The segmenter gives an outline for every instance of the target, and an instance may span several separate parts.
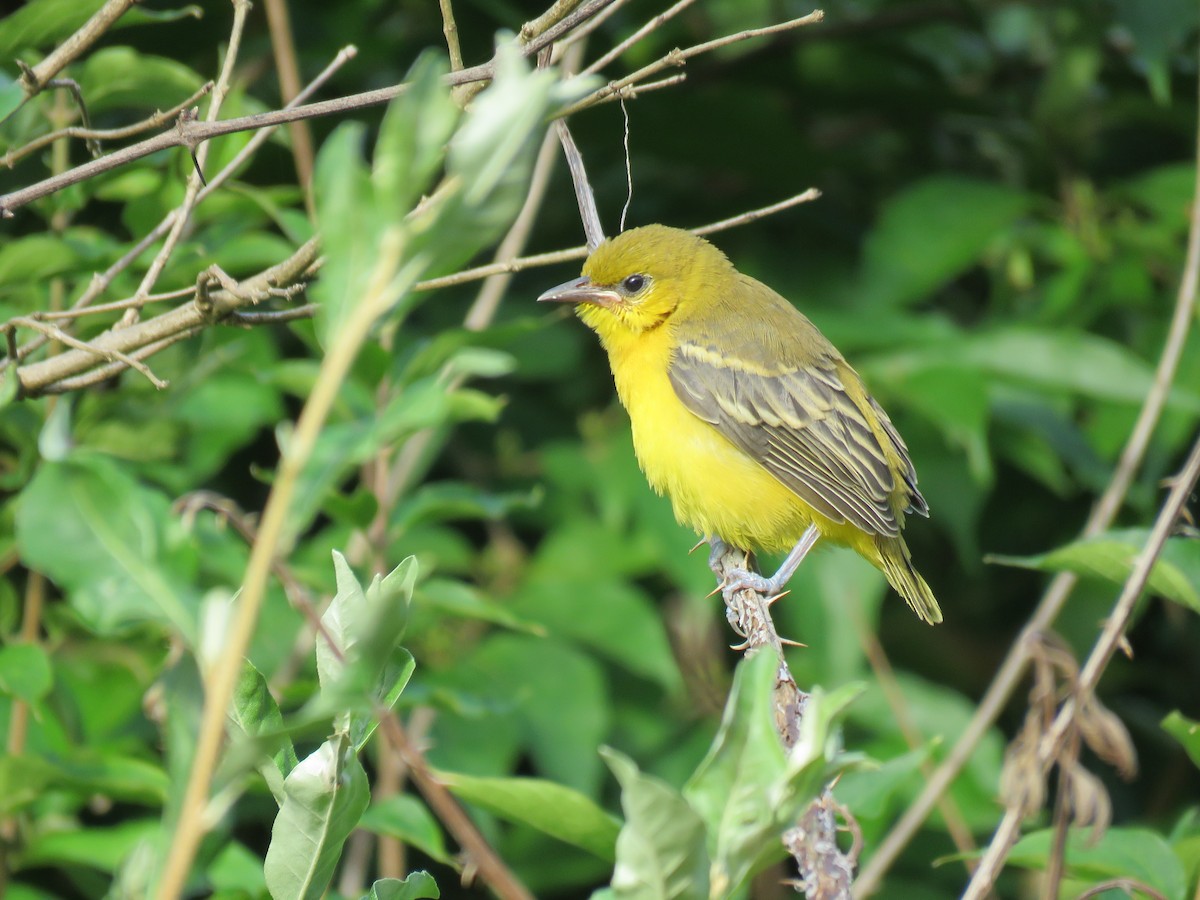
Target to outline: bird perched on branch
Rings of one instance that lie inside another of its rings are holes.
[[[939,604],[913,564],[902,534],[906,513],[929,514],[905,443],[858,375],[812,323],[774,290],[742,273],[712,244],[683,230],[653,225],[626,231],[600,245],[585,262],[582,275],[546,292],[538,300],[576,304],[579,317],[597,333],[608,355],[621,402],[630,414],[636,456],[653,489],[670,497],[677,519],[710,539],[714,560],[727,543],[743,551],[791,552],[770,579],[741,567],[727,573],[733,584],[777,595],[819,537],[849,547],[874,564],[923,621],[941,622]]]

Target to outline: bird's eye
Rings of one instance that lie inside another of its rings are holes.
[[[643,289],[647,280],[646,276],[635,274],[627,277],[622,281],[622,286],[627,293],[632,294],[636,293]]]

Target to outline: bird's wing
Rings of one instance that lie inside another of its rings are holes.
[[[842,377],[858,378],[838,357],[824,356],[801,366],[771,366],[719,352],[709,340],[698,344],[684,340],[676,350],[667,373],[676,394],[692,413],[715,426],[722,434],[823,515],[836,522],[849,522],[868,533],[896,536],[901,530],[893,504],[898,486],[888,462],[889,455],[898,456],[903,467],[900,473],[906,484],[901,488],[913,511],[921,512],[925,504],[915,486],[915,475],[904,444],[879,406],[863,392],[895,453],[885,453],[864,412],[847,391]]]

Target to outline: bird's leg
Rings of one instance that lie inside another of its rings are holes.
[[[725,588],[730,590],[749,589],[774,597],[779,594],[798,568],[819,537],[819,532],[814,524],[810,524],[797,543],[790,551],[774,575],[768,578],[742,567],[733,567],[727,570]],[[714,542],[710,560],[710,566],[717,557],[718,544]],[[721,545],[722,552],[726,549]]]
[[[729,552],[730,548],[721,538],[714,536],[709,539],[710,549],[708,564],[710,569],[718,579],[722,578],[723,573],[722,558]]]

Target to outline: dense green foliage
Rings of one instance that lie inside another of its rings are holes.
[[[1200,336],[1188,337],[1173,392],[1113,531],[1072,544],[1111,474],[1154,377],[1180,282],[1195,178],[1197,5],[1181,0],[1103,2],[831,0],[824,24],[737,45],[688,63],[686,82],[627,103],[633,193],[628,224],[700,225],[818,186],[822,199],[713,237],[739,267],[772,285],[810,315],[861,373],[908,441],[933,516],[911,522],[907,538],[946,615],[937,629],[921,625],[863,560],[831,548],[810,557],[774,610],[797,682],[819,692],[803,753],[786,760],[765,724],[770,665],[741,665],[701,551],[641,478],[601,351],[578,321],[532,304],[539,291],[577,272],[577,263],[516,274],[486,328],[464,328],[479,282],[422,292],[413,283],[488,260],[521,206],[545,115],[581,94],[508,56],[496,83],[463,113],[440,85],[445,43],[435,1],[289,3],[302,74],[311,78],[348,42],[360,52],[321,92],[327,98],[412,79],[413,89],[394,105],[316,121],[315,220],[307,216],[286,130],[277,131],[242,172],[198,207],[153,291],[185,290],[212,263],[241,279],[279,262],[319,231],[326,260],[308,294],[318,318],[244,329],[215,324],[147,359],[164,391],[135,371],[63,397],[15,398],[11,370],[0,400],[0,725],[11,752],[0,759],[1,868],[14,898],[143,896],[175,830],[200,727],[203,679],[223,650],[250,553],[246,538],[300,433],[295,421],[362,317],[379,320],[344,375],[284,520],[280,578],[271,579],[235,695],[208,835],[200,846],[190,887],[222,897],[297,896],[466,896],[445,824],[406,782],[379,721],[391,709],[500,856],[538,897],[704,896],[715,880],[732,896],[763,868],[759,897],[788,876],[776,835],[833,774],[871,854],[961,732],[1053,571],[1084,575],[1055,627],[1065,651],[1084,660],[1200,423]],[[1188,526],[1171,540],[1099,694],[1132,735],[1139,773],[1125,781],[1088,749],[1080,758],[1111,798],[1113,825],[1096,845],[1071,835],[1065,891],[1127,876],[1175,900],[1195,896],[1200,861],[1200,654],[1200,542]],[[182,200],[192,160],[171,149],[37,200],[0,224],[0,321],[66,307]],[[231,10],[209,3],[198,20],[143,2],[71,68],[96,127],[116,127],[178,103],[216,73]],[[884,897],[958,897],[967,878],[945,824],[947,807],[983,847],[1000,819],[1002,754],[1028,709],[1024,683],[885,882]],[[37,63],[100,3],[35,0],[0,22],[0,151],[15,149],[75,117],[69,97],[50,90],[22,105],[16,60]],[[612,79],[671,50],[810,11],[792,0],[702,0],[608,67]],[[610,102],[571,117],[609,232],[626,198],[622,108]],[[267,22],[253,11],[222,119],[280,106]],[[466,63],[481,62],[545,7],[533,1],[458,0],[455,9]],[[1028,825],[997,887],[1002,897],[1034,896],[1051,851],[1052,800]],[[582,240],[571,182],[558,165],[528,244],[533,253]],[[0,175],[8,192],[87,159],[82,140],[39,151]],[[588,44],[593,59],[662,8],[636,0],[603,23]],[[98,303],[133,296],[157,247],[116,277]],[[251,138],[244,132],[212,141],[204,168],[211,177]],[[70,333],[86,341],[116,321],[118,313],[78,319]],[[317,637],[303,605],[325,610]],[[773,798],[736,818],[745,796]]]

